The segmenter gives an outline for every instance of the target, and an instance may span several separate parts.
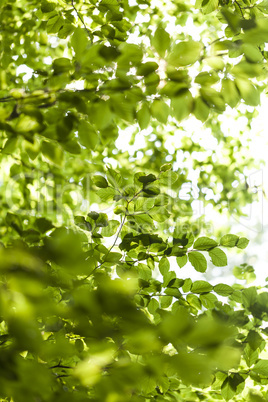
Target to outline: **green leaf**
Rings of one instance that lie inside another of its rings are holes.
[[[221,283],[214,286],[214,291],[221,296],[228,296],[234,292],[234,290],[231,286]]]
[[[244,43],[246,44],[243,44],[242,48],[244,52],[245,56],[247,60],[248,61],[252,63],[257,63],[262,61],[262,55],[260,50],[258,47],[248,43]],[[268,2],[267,0],[267,4],[268,6]]]
[[[243,303],[245,307],[251,307],[256,302],[257,298],[257,291],[255,287],[250,287],[242,290],[242,303]]]
[[[47,158],[53,163],[59,166],[62,166],[63,164],[63,157],[64,157],[62,148],[56,143],[49,142],[45,141],[43,141],[41,145],[41,150],[44,156]]]
[[[258,374],[265,377],[268,377],[268,360],[266,359],[261,359],[253,366],[252,370]]]
[[[170,266],[169,260],[166,257],[162,257],[160,261],[159,262],[159,269],[160,273],[164,276],[165,275],[169,272]]]
[[[160,56],[163,57],[165,56],[165,53],[168,48],[169,48],[170,44],[170,37],[169,35],[161,25],[159,26],[158,26],[155,32],[153,37],[151,39],[151,43],[152,45]]]
[[[113,199],[115,195],[118,195],[118,193],[115,189],[108,187],[106,188],[102,188],[97,192],[98,198],[99,196],[101,200],[105,202],[109,201]]]
[[[108,225],[102,229],[101,233],[103,237],[109,237],[114,235],[115,234],[116,234],[118,227],[120,224],[120,222],[116,220],[109,220]]]
[[[176,257],[177,264],[179,265],[180,269],[181,268],[188,262],[188,258],[187,255],[182,255],[184,256]]]
[[[214,294],[210,293],[205,293],[200,295],[200,300],[203,306],[208,309],[211,309],[215,307],[215,303],[218,301],[216,296]]]
[[[106,179],[102,176],[100,175],[96,175],[92,177],[92,180],[95,185],[100,188],[106,188],[108,187],[108,183]]]
[[[208,14],[216,10],[218,6],[218,0],[209,0],[207,1],[203,1],[202,4],[202,10],[204,14]]]
[[[225,102],[221,94],[213,88],[205,86],[200,88],[200,92],[201,96],[208,106],[216,110],[216,111],[223,112],[225,109]]]
[[[189,116],[189,115],[192,111],[194,105],[194,101],[192,95],[190,91],[186,90],[180,96],[174,97],[171,100],[171,106],[173,113],[173,115],[176,119],[179,122]]]
[[[245,103],[251,106],[258,106],[260,102],[260,94],[258,89],[248,80],[240,78],[236,78],[235,81],[236,84],[242,99],[246,102]]]
[[[192,294],[188,294],[186,297],[187,302],[192,306],[198,310],[200,310],[202,307],[201,303],[199,299],[196,295]]]
[[[195,269],[196,271],[201,272],[205,272],[207,268],[207,262],[205,257],[200,252],[192,251],[188,254],[189,261]]]
[[[194,282],[193,283],[191,288],[191,292],[194,293],[201,293],[199,294],[210,292],[213,290],[213,286],[209,283],[207,281],[199,280]]]
[[[169,296],[171,296],[179,299],[180,297],[181,299],[181,293],[178,288],[173,287],[169,287],[167,288],[166,288],[164,292]]]
[[[159,176],[159,184],[165,186],[166,186],[169,188],[176,182],[178,178],[178,174],[175,172],[169,170],[167,171],[161,172]]]
[[[41,11],[44,13],[48,13],[54,10],[56,6],[56,3],[52,2],[49,2],[45,0],[42,0],[41,5]]]
[[[58,33],[61,28],[64,24],[64,19],[59,15],[58,15],[51,17],[47,22],[46,29],[47,27],[47,33],[51,34],[55,34]]]
[[[157,300],[153,298],[152,297],[147,307],[148,311],[152,314],[159,308],[159,304]]]
[[[265,14],[268,14],[268,0],[263,0],[262,2],[257,4],[257,8]]]
[[[220,239],[220,245],[224,246],[225,247],[235,247],[239,239],[239,237],[235,235],[229,234],[225,235]]]
[[[222,81],[222,86],[221,93],[225,102],[231,107],[233,108],[236,106],[240,99],[240,95],[234,81],[228,78],[224,78]]]
[[[77,28],[76,28],[73,34],[70,43],[71,41],[71,45],[74,50],[76,58],[76,59],[80,60],[84,54],[86,50],[89,40],[88,36],[85,30],[85,29],[79,27]]]
[[[137,120],[141,130],[146,129],[150,123],[151,115],[149,107],[147,103],[143,103],[140,109],[137,113]]]
[[[78,128],[78,135],[80,143],[84,146],[89,150],[94,150],[98,144],[99,142],[99,137],[96,131],[91,124],[84,120],[80,120]]]
[[[194,40],[190,40],[188,41],[183,41],[177,44],[175,44],[170,54],[169,54],[167,62],[171,65],[177,67],[191,65],[195,63],[200,57],[203,45],[199,42],[193,41]]]
[[[156,62],[145,62],[147,63],[142,63],[137,69],[137,75],[140,76],[146,76],[150,74],[156,70],[157,70],[159,66],[158,65]]]
[[[220,249],[219,248],[215,248],[209,251],[209,255],[213,264],[218,267],[226,266],[227,264],[227,257],[225,253]]]
[[[163,101],[159,99],[152,101],[151,108],[150,106],[152,116],[155,118],[160,122],[166,124],[169,114],[169,106]]]
[[[195,241],[193,246],[195,249],[202,250],[208,250],[217,246],[218,246],[218,243],[214,240],[207,237],[200,237]]]
[[[247,341],[249,346],[250,346],[252,350],[255,350],[260,347],[264,340],[261,335],[257,332],[253,330],[250,330],[247,336],[246,341]]]
[[[74,219],[74,223],[82,229],[87,231],[91,231],[92,229],[92,227],[90,223],[85,220],[85,217],[81,216],[75,216]]]
[[[192,286],[192,280],[189,278],[187,278],[187,280],[186,278],[182,287],[183,292],[187,293],[188,292],[189,292]]]
[[[167,296],[160,296],[160,304],[161,308],[168,308],[172,303],[173,297],[171,296],[165,295]]]
[[[193,113],[196,118],[201,121],[204,122],[206,121],[209,115],[210,109],[207,104],[203,101],[201,97],[197,97],[195,100],[194,104],[194,108]]]
[[[243,237],[241,238],[239,238],[238,243],[237,241],[236,247],[241,249],[245,249],[249,243],[249,240]]]
[[[90,114],[90,116],[92,120],[95,124],[98,130],[103,130],[109,126],[111,124],[113,116],[112,112],[108,104],[108,102],[96,102],[92,107]]]
[[[16,122],[15,129],[18,133],[25,133],[35,131],[39,131],[41,127],[40,123],[33,117],[28,115],[21,114]]]
[[[120,253],[114,252],[110,252],[109,254],[103,257],[103,261],[106,262],[113,264],[115,264],[119,262],[122,257],[122,254]]]
[[[243,377],[239,374],[233,374],[226,378],[223,383],[221,387],[221,393],[225,400],[227,401],[231,400],[236,393],[237,393],[238,387],[239,387],[241,391],[243,390],[244,386],[244,381]]]

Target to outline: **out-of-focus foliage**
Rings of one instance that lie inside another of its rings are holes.
[[[212,205],[220,214],[239,213],[253,198],[244,179],[245,168],[254,167],[254,160],[247,158],[249,133],[227,133],[221,130],[220,116],[233,112],[234,122],[244,116],[249,131],[261,94],[267,86],[268,2],[251,0],[197,0],[195,4],[189,1],[105,0],[73,1],[0,0],[0,120],[1,200],[0,223],[0,401],[21,402],[43,402],[210,401],[267,401],[268,365],[266,342],[268,314],[268,294],[265,288],[243,285],[211,284],[204,279],[180,278],[180,268],[187,266],[201,274],[216,267],[226,267],[229,247],[238,251],[246,248],[248,241],[245,237],[227,233],[218,238],[204,233],[204,218],[195,219],[193,203],[197,198]],[[233,269],[234,276],[249,283],[254,279],[254,268],[245,263]],[[189,131],[189,119],[196,124],[196,132]]]

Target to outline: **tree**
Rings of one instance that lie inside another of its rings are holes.
[[[246,284],[235,283],[231,286],[220,281],[214,286],[203,277],[197,280],[193,270],[203,275],[207,269],[227,266],[228,249],[243,250],[249,242],[244,236],[224,232],[224,228],[214,226],[213,234],[206,230],[207,217],[195,217],[192,202],[197,198],[210,205],[220,214],[242,214],[242,208],[254,198],[244,181],[244,169],[255,166],[252,158],[247,157],[244,133],[227,133],[221,129],[221,116],[232,112],[233,121],[246,116],[248,129],[267,84],[268,2],[251,0],[207,0],[166,2],[102,0],[43,1],[29,0],[0,0],[1,16],[0,91],[1,172],[0,355],[0,401],[99,401],[103,402],[140,401],[267,401],[268,366],[267,349],[268,294],[265,288],[249,285],[254,278],[254,269],[247,262],[233,269],[238,280],[247,280]],[[189,266],[189,278],[181,279],[180,268]],[[130,136],[128,151],[121,145]],[[199,131],[194,133],[189,129],[192,121]],[[243,180],[240,191],[234,187]]]

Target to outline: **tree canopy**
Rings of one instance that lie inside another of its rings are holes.
[[[245,180],[245,171],[257,165],[249,153],[251,124],[267,86],[268,1],[249,0],[111,0],[0,0],[0,159],[1,163],[0,262],[0,401],[33,402],[222,401],[268,401],[268,365],[267,345],[268,297],[266,287],[254,286],[254,268],[241,260],[248,242],[243,233],[231,234],[195,210],[195,203],[200,201],[218,214],[243,214],[243,207],[255,199]],[[207,275],[216,267],[233,270],[234,284],[225,284],[223,276],[216,285]],[[229,115],[235,122],[247,121],[238,132],[226,132],[220,123]],[[232,265],[231,249],[240,254],[241,266]],[[180,274],[182,267],[188,267],[188,278]]]

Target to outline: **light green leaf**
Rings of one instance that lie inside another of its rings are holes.
[[[71,45],[74,50],[76,58],[76,59],[80,60],[84,54],[86,50],[89,40],[88,36],[85,30],[85,29],[79,27],[77,28],[76,28],[72,36],[71,41]]]
[[[101,233],[103,237],[109,237],[114,235],[115,234],[116,234],[118,227],[120,224],[120,222],[116,220],[109,220],[108,225],[102,229]]]
[[[175,183],[178,178],[178,174],[176,172],[170,171],[164,171],[166,172],[161,172],[159,176],[159,184],[162,185],[166,186],[169,188]]]
[[[59,166],[62,166],[63,162],[63,157],[64,157],[62,148],[56,143],[48,142],[47,141],[43,141],[41,146],[41,150],[44,156],[50,160],[53,163]]]
[[[100,198],[102,201],[106,202],[113,199],[115,195],[118,195],[118,193],[115,189],[108,187],[106,188],[100,188],[100,190],[98,190],[97,194]]]
[[[242,302],[245,307],[249,307],[253,305],[256,301],[257,297],[257,292],[256,287],[252,287],[246,288],[242,290]]]
[[[230,234],[226,234],[228,235],[224,235],[220,240],[220,245],[227,247],[232,247],[236,246],[237,243],[239,238],[238,236]]]
[[[172,287],[168,287],[170,288],[166,288],[164,292],[169,296],[176,297],[174,298],[179,298],[181,297],[181,293],[178,288]]]
[[[258,89],[248,80],[240,78],[236,78],[235,81],[236,84],[242,98],[245,102],[247,104],[251,106],[258,106],[260,102],[260,94]]]
[[[231,286],[221,283],[214,286],[214,291],[221,296],[228,296],[234,292],[233,288]]]
[[[177,67],[191,65],[195,63],[200,57],[202,48],[203,47],[201,43],[191,40],[187,41],[183,41],[177,44],[175,44],[170,54],[169,55],[167,62],[171,65]]]
[[[213,88],[205,86],[206,87],[201,87],[200,92],[201,96],[206,103],[212,108],[218,110],[216,111],[223,112],[225,109],[225,104],[224,99],[223,99],[221,94]]]
[[[197,309],[200,310],[202,307],[201,303],[199,299],[196,295],[192,294],[188,294],[186,297],[187,302],[192,306]]]
[[[119,262],[122,257],[122,254],[120,253],[114,252],[110,252],[109,254],[103,257],[103,261],[108,263],[115,264]]]
[[[59,15],[55,15],[57,16],[54,16],[47,21],[47,26],[46,24],[47,29],[47,33],[51,34],[55,34],[59,32],[60,28],[64,25],[64,19]]]
[[[200,252],[192,251],[188,254],[189,261],[195,269],[196,271],[201,272],[205,272],[207,268],[207,262],[205,257]]]
[[[182,255],[184,256],[176,257],[177,264],[180,266],[178,267],[182,268],[187,263],[188,259],[187,255]]]
[[[213,290],[213,286],[209,283],[207,281],[199,280],[194,282],[193,283],[191,288],[191,292],[194,293],[201,293],[199,294],[210,292]]]
[[[164,276],[168,272],[170,268],[170,264],[168,259],[166,257],[162,257],[160,261],[159,262],[159,269],[160,273]]]
[[[210,293],[205,293],[200,295],[200,300],[203,306],[208,309],[211,309],[215,307],[215,304],[218,300],[216,296],[214,294]]]
[[[252,370],[258,374],[265,377],[268,377],[268,360],[266,359],[261,359],[253,366]]]
[[[209,115],[210,109],[207,104],[203,101],[201,97],[197,97],[195,100],[194,104],[194,108],[193,113],[195,117],[203,122],[205,122],[207,119]]]
[[[227,257],[225,253],[220,249],[219,248],[215,248],[209,251],[209,255],[213,264],[218,267],[226,266],[227,264]]]
[[[159,99],[156,100],[155,99],[151,105],[151,112],[152,116],[158,120],[160,122],[166,124],[169,114],[169,106],[163,101]]]
[[[99,137],[96,131],[91,124],[84,120],[80,120],[78,128],[78,135],[80,143],[84,146],[89,150],[94,150],[98,144],[99,142]]]
[[[157,300],[153,298],[152,297],[147,307],[148,311],[152,314],[159,308],[159,304]]]
[[[227,401],[231,400],[236,393],[236,389],[235,385],[234,385],[229,381],[229,377],[227,377],[223,383],[221,387],[221,394],[226,401]]]
[[[244,52],[246,58],[249,62],[253,63],[257,63],[262,61],[263,57],[259,48],[258,47],[248,43],[246,43],[242,45],[242,48]],[[267,4],[268,6],[268,2],[267,0]]]
[[[171,305],[173,298],[174,297],[170,296],[166,295],[167,296],[160,296],[160,304],[161,308],[167,308]]]
[[[238,243],[237,241],[236,247],[241,249],[245,249],[249,243],[249,240],[243,237],[241,238],[239,238]]]
[[[264,14],[268,14],[268,0],[264,0],[260,3],[259,3],[256,5],[258,9],[264,13]]]
[[[207,237],[200,237],[195,241],[193,246],[195,249],[202,250],[208,250],[217,246],[218,246],[218,243],[214,240]]]
[[[182,287],[183,292],[188,293],[190,290],[192,286],[192,280],[189,278],[187,278],[187,280],[186,278]]]
[[[216,10],[218,6],[218,0],[209,0],[207,1],[203,1],[202,6],[202,10],[204,14],[208,14]]]
[[[39,131],[39,130],[41,126],[37,120],[34,117],[22,114],[21,114],[18,119],[14,128],[19,133],[25,133],[33,131]]]
[[[177,121],[180,121],[184,119],[189,116],[193,109],[194,104],[194,100],[190,91],[186,90],[179,96],[173,97],[171,100],[171,106],[173,114]]]
[[[240,95],[238,92],[235,82],[228,78],[224,78],[222,81],[222,86],[221,93],[225,102],[231,107],[233,108],[236,106],[240,99]]]
[[[159,26],[158,26],[155,32],[153,37],[151,39],[151,43],[152,45],[160,56],[163,57],[165,56],[165,53],[168,48],[169,48],[170,44],[170,37],[163,27]]]
[[[137,113],[137,120],[141,130],[146,129],[148,126],[150,122],[151,116],[149,107],[147,103],[143,103],[140,109]]]

